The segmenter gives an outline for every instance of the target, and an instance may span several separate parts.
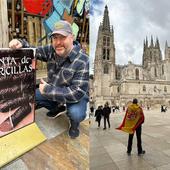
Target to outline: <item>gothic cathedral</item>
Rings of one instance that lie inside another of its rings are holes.
[[[94,66],[94,74],[93,79],[91,85],[91,101],[95,106],[102,105],[107,101],[112,105],[126,106],[134,97],[138,99],[141,105],[147,107],[163,104],[170,105],[170,47],[168,47],[168,43],[166,41],[165,48],[164,59],[163,59],[160,47],[158,37],[154,43],[152,36],[149,44],[147,37],[144,41],[143,53],[142,60],[142,65],[138,65],[130,62],[126,65],[115,65],[115,55],[116,51],[114,43],[114,33],[113,26],[110,25],[108,8],[109,7],[105,6],[103,20],[99,27],[98,33],[98,37],[96,46]]]

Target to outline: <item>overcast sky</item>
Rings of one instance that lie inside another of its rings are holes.
[[[92,69],[92,65],[95,55],[96,43],[99,25],[103,18],[104,9],[107,4],[109,12],[110,24],[113,25],[114,31],[114,35],[115,39],[114,40],[116,51],[116,64],[127,64],[129,60],[136,64],[141,64],[142,60],[143,48],[143,42],[147,35],[149,44],[150,44],[151,34],[153,37],[154,43],[157,36],[160,43],[163,57],[164,55],[165,41],[167,40],[170,47],[170,0],[91,0],[90,25],[90,53],[91,71]]]

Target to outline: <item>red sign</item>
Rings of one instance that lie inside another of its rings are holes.
[[[44,16],[49,12],[52,7],[52,3],[51,0],[25,0],[23,1],[24,7],[26,10],[28,12],[32,14],[37,14],[43,16]]]

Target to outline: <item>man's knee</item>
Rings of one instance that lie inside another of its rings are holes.
[[[81,110],[82,109],[80,109],[76,107],[71,107],[73,108],[68,109],[68,114],[71,120],[75,121],[76,122],[80,122],[84,120],[86,116],[86,112]]]

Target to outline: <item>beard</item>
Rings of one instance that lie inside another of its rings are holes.
[[[67,57],[69,54],[71,50],[63,46],[58,46],[60,47],[56,47],[54,48],[56,53],[59,57]]]

